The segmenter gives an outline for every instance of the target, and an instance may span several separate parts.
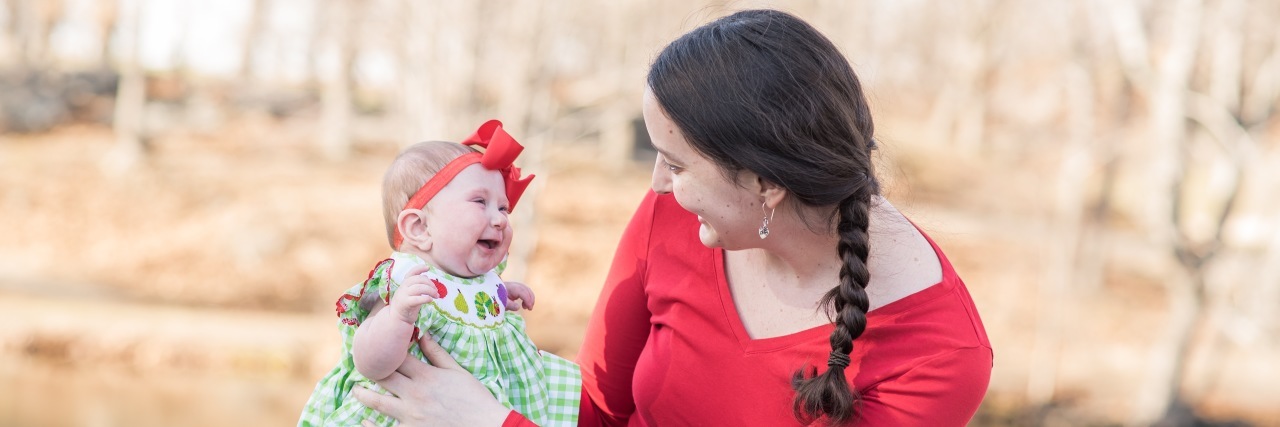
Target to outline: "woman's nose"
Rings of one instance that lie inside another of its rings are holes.
[[[658,194],[667,194],[671,192],[671,172],[666,166],[660,157],[655,160],[655,164],[651,179],[651,187],[654,192]]]

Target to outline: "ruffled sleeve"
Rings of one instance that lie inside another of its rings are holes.
[[[336,302],[336,312],[342,324],[352,327],[357,327],[369,316],[369,311],[361,307],[359,303],[361,298],[367,293],[372,292],[376,293],[385,304],[394,290],[389,275],[390,270],[394,262],[391,258],[380,262],[371,270],[367,279],[362,283],[346,291]]]

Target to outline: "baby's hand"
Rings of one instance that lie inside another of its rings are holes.
[[[428,266],[420,266],[409,270],[404,281],[400,285],[398,289],[392,297],[390,303],[391,310],[401,321],[415,325],[418,319],[421,306],[439,297],[437,284],[431,279],[420,274],[428,270]]]
[[[508,281],[504,283],[508,292],[508,301],[503,302],[508,311],[518,311],[522,307],[527,310],[532,310],[534,303],[534,295],[532,290],[524,283]],[[516,302],[518,300],[521,302]]]

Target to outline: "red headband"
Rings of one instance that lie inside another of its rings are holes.
[[[420,209],[464,169],[472,164],[479,163],[486,169],[498,171],[503,177],[509,204],[509,209],[513,210],[519,199],[534,177],[533,174],[520,179],[520,169],[513,165],[514,160],[522,152],[523,147],[502,129],[502,123],[497,120],[489,120],[461,144],[478,146],[487,149],[482,153],[471,153],[465,154],[449,162],[411,196],[403,209]],[[392,244],[398,248],[403,239],[397,226]]]

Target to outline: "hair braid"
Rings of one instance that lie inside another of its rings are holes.
[[[811,420],[826,416],[829,424],[843,423],[855,415],[855,404],[859,399],[857,391],[850,388],[843,371],[848,365],[848,356],[853,350],[854,341],[866,329],[869,301],[865,288],[870,278],[867,262],[869,251],[869,239],[868,232],[871,195],[876,193],[873,182],[839,204],[837,230],[839,235],[838,252],[843,262],[839,276],[840,283],[823,296],[818,305],[828,308],[835,327],[830,337],[832,351],[828,361],[828,370],[817,376],[815,367],[802,368],[793,375],[793,387],[797,392],[792,411],[799,420]]]

